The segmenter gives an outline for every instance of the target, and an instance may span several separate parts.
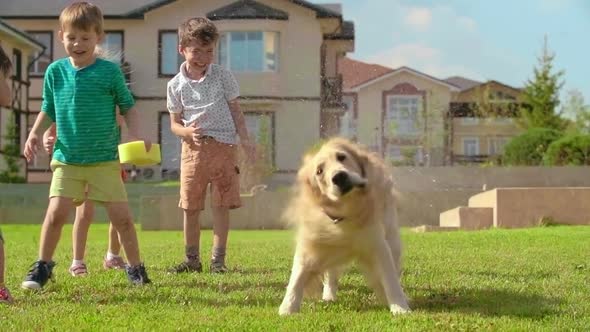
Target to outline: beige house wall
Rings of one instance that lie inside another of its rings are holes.
[[[324,33],[335,31],[339,23],[337,19],[318,19],[315,12],[287,1],[259,0],[264,4],[288,12],[290,17],[287,21],[265,20],[228,20],[214,21],[220,31],[279,31],[279,68],[278,72],[262,73],[235,73],[241,89],[241,95],[247,99],[241,104],[255,110],[265,108],[268,103],[274,104],[272,110],[275,114],[275,144],[276,166],[279,170],[288,171],[296,169],[302,152],[319,139],[320,99],[320,52]],[[195,1],[181,0],[146,13],[144,20],[105,20],[105,30],[124,30],[124,57],[131,65],[131,88],[137,100],[137,106],[142,115],[141,129],[155,142],[158,138],[159,112],[166,109],[166,87],[169,77],[158,77],[158,39],[160,30],[175,30],[185,18],[203,16],[208,12],[234,2],[233,0],[215,0]],[[64,57],[65,53],[58,35],[58,20],[37,19],[25,20],[6,20],[23,30],[53,31],[53,60]],[[31,111],[39,111],[40,105],[42,78],[33,78],[31,89],[31,96],[35,102],[31,103]],[[339,41],[326,41],[327,53],[335,55],[350,46]],[[327,72],[335,73],[336,69],[330,64]]]
[[[492,117],[483,118],[453,118],[453,128],[453,153],[457,155],[464,155],[463,140],[467,138],[479,138],[479,155],[488,155],[490,146],[490,141],[497,138],[501,138],[508,140],[522,132],[522,129],[517,126],[514,119],[502,117]],[[488,94],[496,94],[498,91],[505,95],[515,98],[514,102],[519,102],[521,95],[519,90],[492,81],[482,85],[459,93],[456,98],[456,102],[483,103],[493,103]]]
[[[513,119],[503,118],[495,118],[483,118],[467,120],[463,120],[462,118],[453,118],[453,153],[460,155],[464,154],[463,139],[477,137],[479,140],[479,148],[480,154],[488,154],[490,141],[491,139],[500,138],[504,138],[508,140],[522,132],[522,129],[517,126]]]
[[[426,145],[433,149],[441,149],[444,145],[445,135],[443,122],[445,113],[452,98],[452,93],[448,87],[437,83],[428,79],[406,72],[402,72],[360,89],[357,93],[358,99],[358,116],[357,129],[359,142],[377,149],[380,148],[382,131],[382,115],[386,106],[383,99],[383,93],[392,89],[398,84],[407,83],[411,84],[421,91],[425,92],[426,107],[427,113],[426,118],[427,128],[426,133],[422,136],[427,140]],[[442,160],[432,160],[437,164],[442,163]],[[441,155],[438,159],[442,159]]]

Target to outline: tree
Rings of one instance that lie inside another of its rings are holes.
[[[578,90],[575,89],[568,91],[568,96],[566,101],[562,109],[562,114],[569,119],[573,121],[570,127],[573,131],[587,134],[590,133],[590,106],[585,104],[583,94]]]
[[[567,122],[562,118],[557,110],[559,103],[559,91],[564,83],[561,79],[564,74],[564,71],[553,72],[553,61],[556,55],[550,52],[548,46],[547,37],[545,36],[544,44],[542,53],[538,60],[538,67],[534,67],[534,77],[528,80],[523,91],[523,101],[526,106],[520,109],[520,118],[519,124],[526,129],[533,128],[547,128],[559,130],[565,129]]]
[[[14,119],[15,115],[12,112],[7,125],[7,133],[3,137],[7,142],[3,148],[3,155],[5,160],[6,166],[5,170],[0,171],[0,182],[9,183],[21,183],[25,182],[25,178],[19,175],[20,171],[19,161],[20,153],[19,145],[17,144],[18,134]]]
[[[543,164],[543,157],[549,146],[555,141],[562,137],[562,132],[546,128],[532,128],[513,138],[505,147],[502,159],[502,163],[509,166],[538,166]]]

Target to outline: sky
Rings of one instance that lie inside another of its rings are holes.
[[[590,0],[337,0],[329,1],[319,0],[314,3],[341,3],[345,20],[352,20],[355,24],[355,51],[347,56],[357,60],[392,67],[407,66],[442,79],[456,75],[478,80],[496,80],[515,87],[522,87],[528,79],[533,78],[533,69],[542,50],[545,36],[547,34],[549,49],[555,53],[554,68],[565,72],[563,79],[565,83],[561,91],[563,102],[568,90],[576,89],[583,93],[586,104],[590,104]]]

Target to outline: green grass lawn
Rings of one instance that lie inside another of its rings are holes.
[[[139,232],[141,251],[153,283],[145,287],[133,287],[127,284],[125,273],[118,271],[103,271],[101,264],[107,241],[107,227],[99,223],[91,229],[87,254],[90,275],[85,278],[72,278],[67,272],[71,258],[70,226],[66,227],[56,257],[56,283],[49,283],[42,293],[28,293],[20,289],[20,282],[37,254],[39,226],[21,226],[3,225],[2,230],[6,239],[7,267],[7,283],[16,299],[13,306],[0,306],[0,331],[49,330],[63,331],[76,330],[132,330],[136,331],[179,330],[351,331],[422,330],[527,330],[584,330],[590,328],[590,227],[549,227],[521,230],[500,230],[418,234],[403,232],[405,273],[403,284],[414,312],[404,316],[393,317],[375,298],[354,266],[342,280],[337,303],[326,304],[317,299],[305,299],[300,314],[281,318],[277,313],[289,275],[293,246],[292,233],[287,231],[231,231],[228,264],[232,272],[226,275],[195,274],[169,275],[164,270],[183,257],[182,232]],[[202,257],[210,255],[211,232],[205,230],[202,240]]]

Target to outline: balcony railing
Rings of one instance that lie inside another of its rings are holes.
[[[452,164],[479,164],[487,162],[493,162],[497,164],[501,164],[501,155],[462,155],[452,154]]]
[[[343,107],[342,100],[342,75],[331,77],[321,77],[321,108],[334,108]]]
[[[500,117],[518,117],[520,108],[526,108],[530,107],[528,104],[515,102],[491,102],[483,104],[472,102],[450,102],[450,113],[451,117],[489,117],[493,116]]]

